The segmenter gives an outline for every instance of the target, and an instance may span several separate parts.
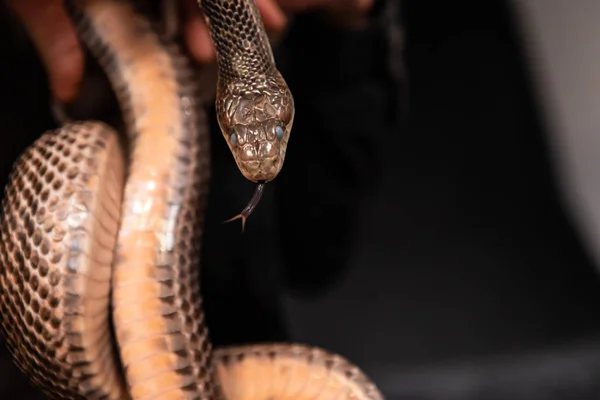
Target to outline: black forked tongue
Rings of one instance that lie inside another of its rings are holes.
[[[237,215],[223,222],[228,223],[237,219],[241,219],[242,223],[242,232],[244,232],[246,220],[252,213],[260,201],[264,192],[265,182],[261,180],[257,185],[251,198],[249,202],[243,210]]]

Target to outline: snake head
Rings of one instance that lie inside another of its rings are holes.
[[[222,132],[240,171],[247,179],[253,182],[268,182],[274,179],[279,173],[283,165],[294,116],[294,103],[292,95],[281,75],[277,72],[274,76],[252,80],[252,87],[242,84],[218,85],[217,94],[217,117]]]

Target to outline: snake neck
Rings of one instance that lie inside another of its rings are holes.
[[[226,85],[234,81],[251,81],[258,77],[271,74],[275,66],[274,58],[269,40],[261,18],[255,4],[254,0],[198,0],[208,26],[211,37],[216,48],[219,73],[219,78],[222,84]]]

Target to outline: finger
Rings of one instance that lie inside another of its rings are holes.
[[[186,18],[184,32],[186,43],[191,54],[198,62],[203,63],[213,62],[216,58],[216,53],[207,27],[196,0],[184,0],[184,10]],[[284,13],[274,0],[256,0],[256,4],[266,29],[271,32],[276,33],[282,31],[285,27],[287,23],[287,19]]]
[[[255,0],[256,5],[261,15],[262,20],[264,25],[266,29],[275,33],[281,32],[287,24],[287,18],[284,12],[279,6],[276,1],[272,0]]]
[[[84,57],[73,25],[63,8],[61,0],[9,0],[8,4],[22,21],[48,73],[52,92],[57,99],[62,102],[69,102],[76,97],[83,76],[84,64]]]
[[[216,54],[209,33],[208,28],[200,11],[198,4],[195,0],[184,0],[185,25],[184,28],[184,37],[188,47],[188,50],[196,61],[200,63],[208,63],[213,62],[216,58]]]
[[[287,10],[297,12],[311,10],[339,11],[350,12],[364,12],[369,10],[373,4],[373,0],[278,0],[281,7]]]
[[[197,62],[202,63],[208,63],[212,62],[216,59],[216,55],[213,44],[211,40],[208,28],[201,13],[197,0],[184,0],[183,8],[185,17],[184,36],[190,52]]]

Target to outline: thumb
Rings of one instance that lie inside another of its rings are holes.
[[[84,64],[84,57],[76,35],[75,29],[64,9],[61,0],[9,0],[8,4],[11,10],[19,17],[26,29],[47,71],[52,91],[57,100],[68,103],[76,97],[83,76]]]

